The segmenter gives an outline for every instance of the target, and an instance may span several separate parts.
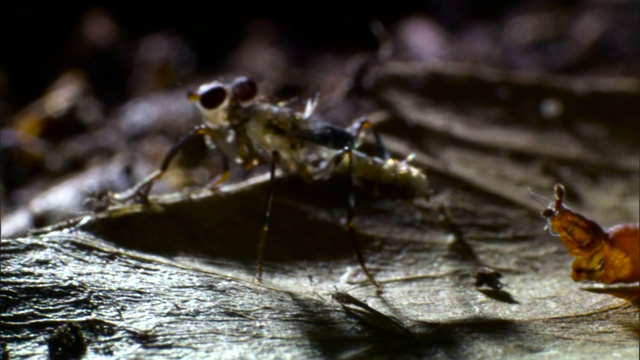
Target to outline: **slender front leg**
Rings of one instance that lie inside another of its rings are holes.
[[[191,131],[182,137],[170,150],[165,157],[159,169],[153,172],[140,182],[125,192],[114,194],[110,194],[109,197],[117,202],[125,202],[137,198],[139,202],[148,203],[148,195],[155,181],[162,177],[164,175],[173,159],[189,140],[196,136],[213,135],[213,130],[204,125],[199,125],[194,127]]]
[[[228,158],[222,151],[218,151],[222,157],[222,161],[223,171],[207,184],[207,188],[208,188],[214,191],[217,191],[218,186],[225,182],[229,179],[230,173],[230,167]]]
[[[349,182],[350,180],[347,208],[347,229],[359,263],[363,271],[371,283],[376,286],[378,292],[381,291],[381,286],[374,278],[366,266],[363,254],[358,243],[354,224],[355,202],[355,177],[353,161],[353,152],[351,147],[347,147],[340,152],[345,154],[348,156],[349,176]]]
[[[261,231],[258,249],[258,264],[256,278],[258,282],[262,282],[262,277],[265,245],[269,230],[269,223],[270,219],[273,194],[275,185],[275,178],[276,166],[280,158],[279,152],[274,151],[272,154],[272,159],[270,171],[270,177],[268,193],[264,211],[263,225]]]

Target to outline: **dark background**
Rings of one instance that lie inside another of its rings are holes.
[[[173,31],[186,39],[198,56],[197,69],[208,71],[218,68],[226,53],[238,45],[247,24],[258,19],[268,19],[279,25],[285,37],[301,56],[323,50],[373,50],[378,44],[369,29],[369,22],[375,18],[391,28],[398,20],[412,14],[428,15],[449,32],[456,33],[478,22],[500,23],[514,14],[603,5],[593,1],[501,1],[483,2],[459,0],[455,1],[396,1],[391,3],[348,6],[339,1],[317,2],[292,2],[287,4],[231,2],[202,4],[180,3],[162,4],[158,2],[122,4],[102,4],[98,2],[85,2],[71,6],[54,3],[5,4],[0,36],[4,45],[0,66],[5,69],[8,82],[3,85],[2,94],[7,99],[9,112],[17,110],[41,94],[44,88],[63,70],[73,66],[84,68],[96,80],[105,82],[114,87],[123,86],[124,79],[111,64],[101,63],[99,59],[87,61],[75,53],[73,39],[78,30],[80,20],[90,9],[104,8],[121,28],[126,39],[132,41],[157,31]],[[615,5],[625,10],[615,22],[630,34],[625,44],[612,45],[603,56],[614,58],[624,56],[638,59],[638,39],[639,1],[622,1]],[[114,59],[102,59],[108,63]]]

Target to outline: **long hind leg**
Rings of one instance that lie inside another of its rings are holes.
[[[370,282],[375,285],[378,291],[381,291],[381,286],[375,279],[367,267],[357,237],[354,223],[355,207],[356,203],[355,199],[356,195],[354,166],[353,155],[353,149],[350,147],[346,147],[336,155],[336,160],[340,159],[344,156],[348,156],[349,189],[347,205],[347,219],[346,224],[348,233],[354,249],[358,261],[361,268]]]
[[[376,147],[378,152],[378,156],[387,161],[390,157],[388,150],[382,141],[381,137],[379,133],[373,125],[367,118],[363,116],[353,125],[352,130],[355,141],[354,147],[357,148],[360,146],[360,140],[364,132],[368,129],[373,133],[375,139]]]

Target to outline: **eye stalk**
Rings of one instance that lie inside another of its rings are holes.
[[[254,81],[247,77],[239,77],[234,80],[231,86],[232,95],[234,100],[241,102],[246,102],[254,99],[257,94],[257,87]]]
[[[208,110],[212,110],[220,106],[225,100],[227,96],[227,91],[221,86],[215,86],[206,90],[206,91],[199,95],[198,101],[202,107]]]

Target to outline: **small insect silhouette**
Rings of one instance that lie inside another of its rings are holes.
[[[347,204],[347,229],[361,268],[370,282],[380,289],[380,285],[367,268],[357,240],[354,225],[355,193],[354,186],[359,183],[372,183],[381,187],[390,186],[397,190],[395,194],[406,198],[427,197],[429,188],[427,178],[423,171],[408,164],[410,157],[402,161],[391,159],[378,134],[366,118],[361,118],[351,126],[344,129],[312,119],[318,98],[308,99],[304,112],[299,112],[284,104],[274,104],[259,97],[256,82],[246,77],[239,77],[229,83],[215,81],[200,86],[196,93],[189,93],[189,100],[195,103],[202,116],[203,123],[196,126],[170,149],[158,170],[130,189],[120,194],[111,194],[111,199],[120,202],[136,199],[141,202],[147,202],[152,184],[165,173],[170,163],[182,146],[195,136],[204,136],[210,146],[219,150],[223,160],[223,172],[208,185],[213,189],[228,179],[229,171],[229,159],[249,169],[261,164],[270,164],[270,181],[258,249],[258,264],[256,278],[259,282],[262,278],[264,249],[268,233],[276,167],[286,174],[296,174],[310,181],[324,179],[336,172],[348,173],[350,188]],[[367,128],[374,134],[380,157],[370,156],[358,151]]]
[[[577,281],[591,280],[606,284],[617,283],[626,283],[640,281],[640,233],[638,224],[624,224],[612,226],[605,230],[597,223],[566,207],[563,202],[565,191],[563,185],[555,185],[555,199],[541,215],[548,220],[548,226],[552,228],[564,244],[571,255],[576,257],[572,265],[572,280]]]
[[[473,274],[475,281],[474,285],[479,288],[485,286],[489,287],[493,290],[497,291],[502,289],[504,285],[500,280],[502,274],[496,270],[486,267],[482,267]]]

